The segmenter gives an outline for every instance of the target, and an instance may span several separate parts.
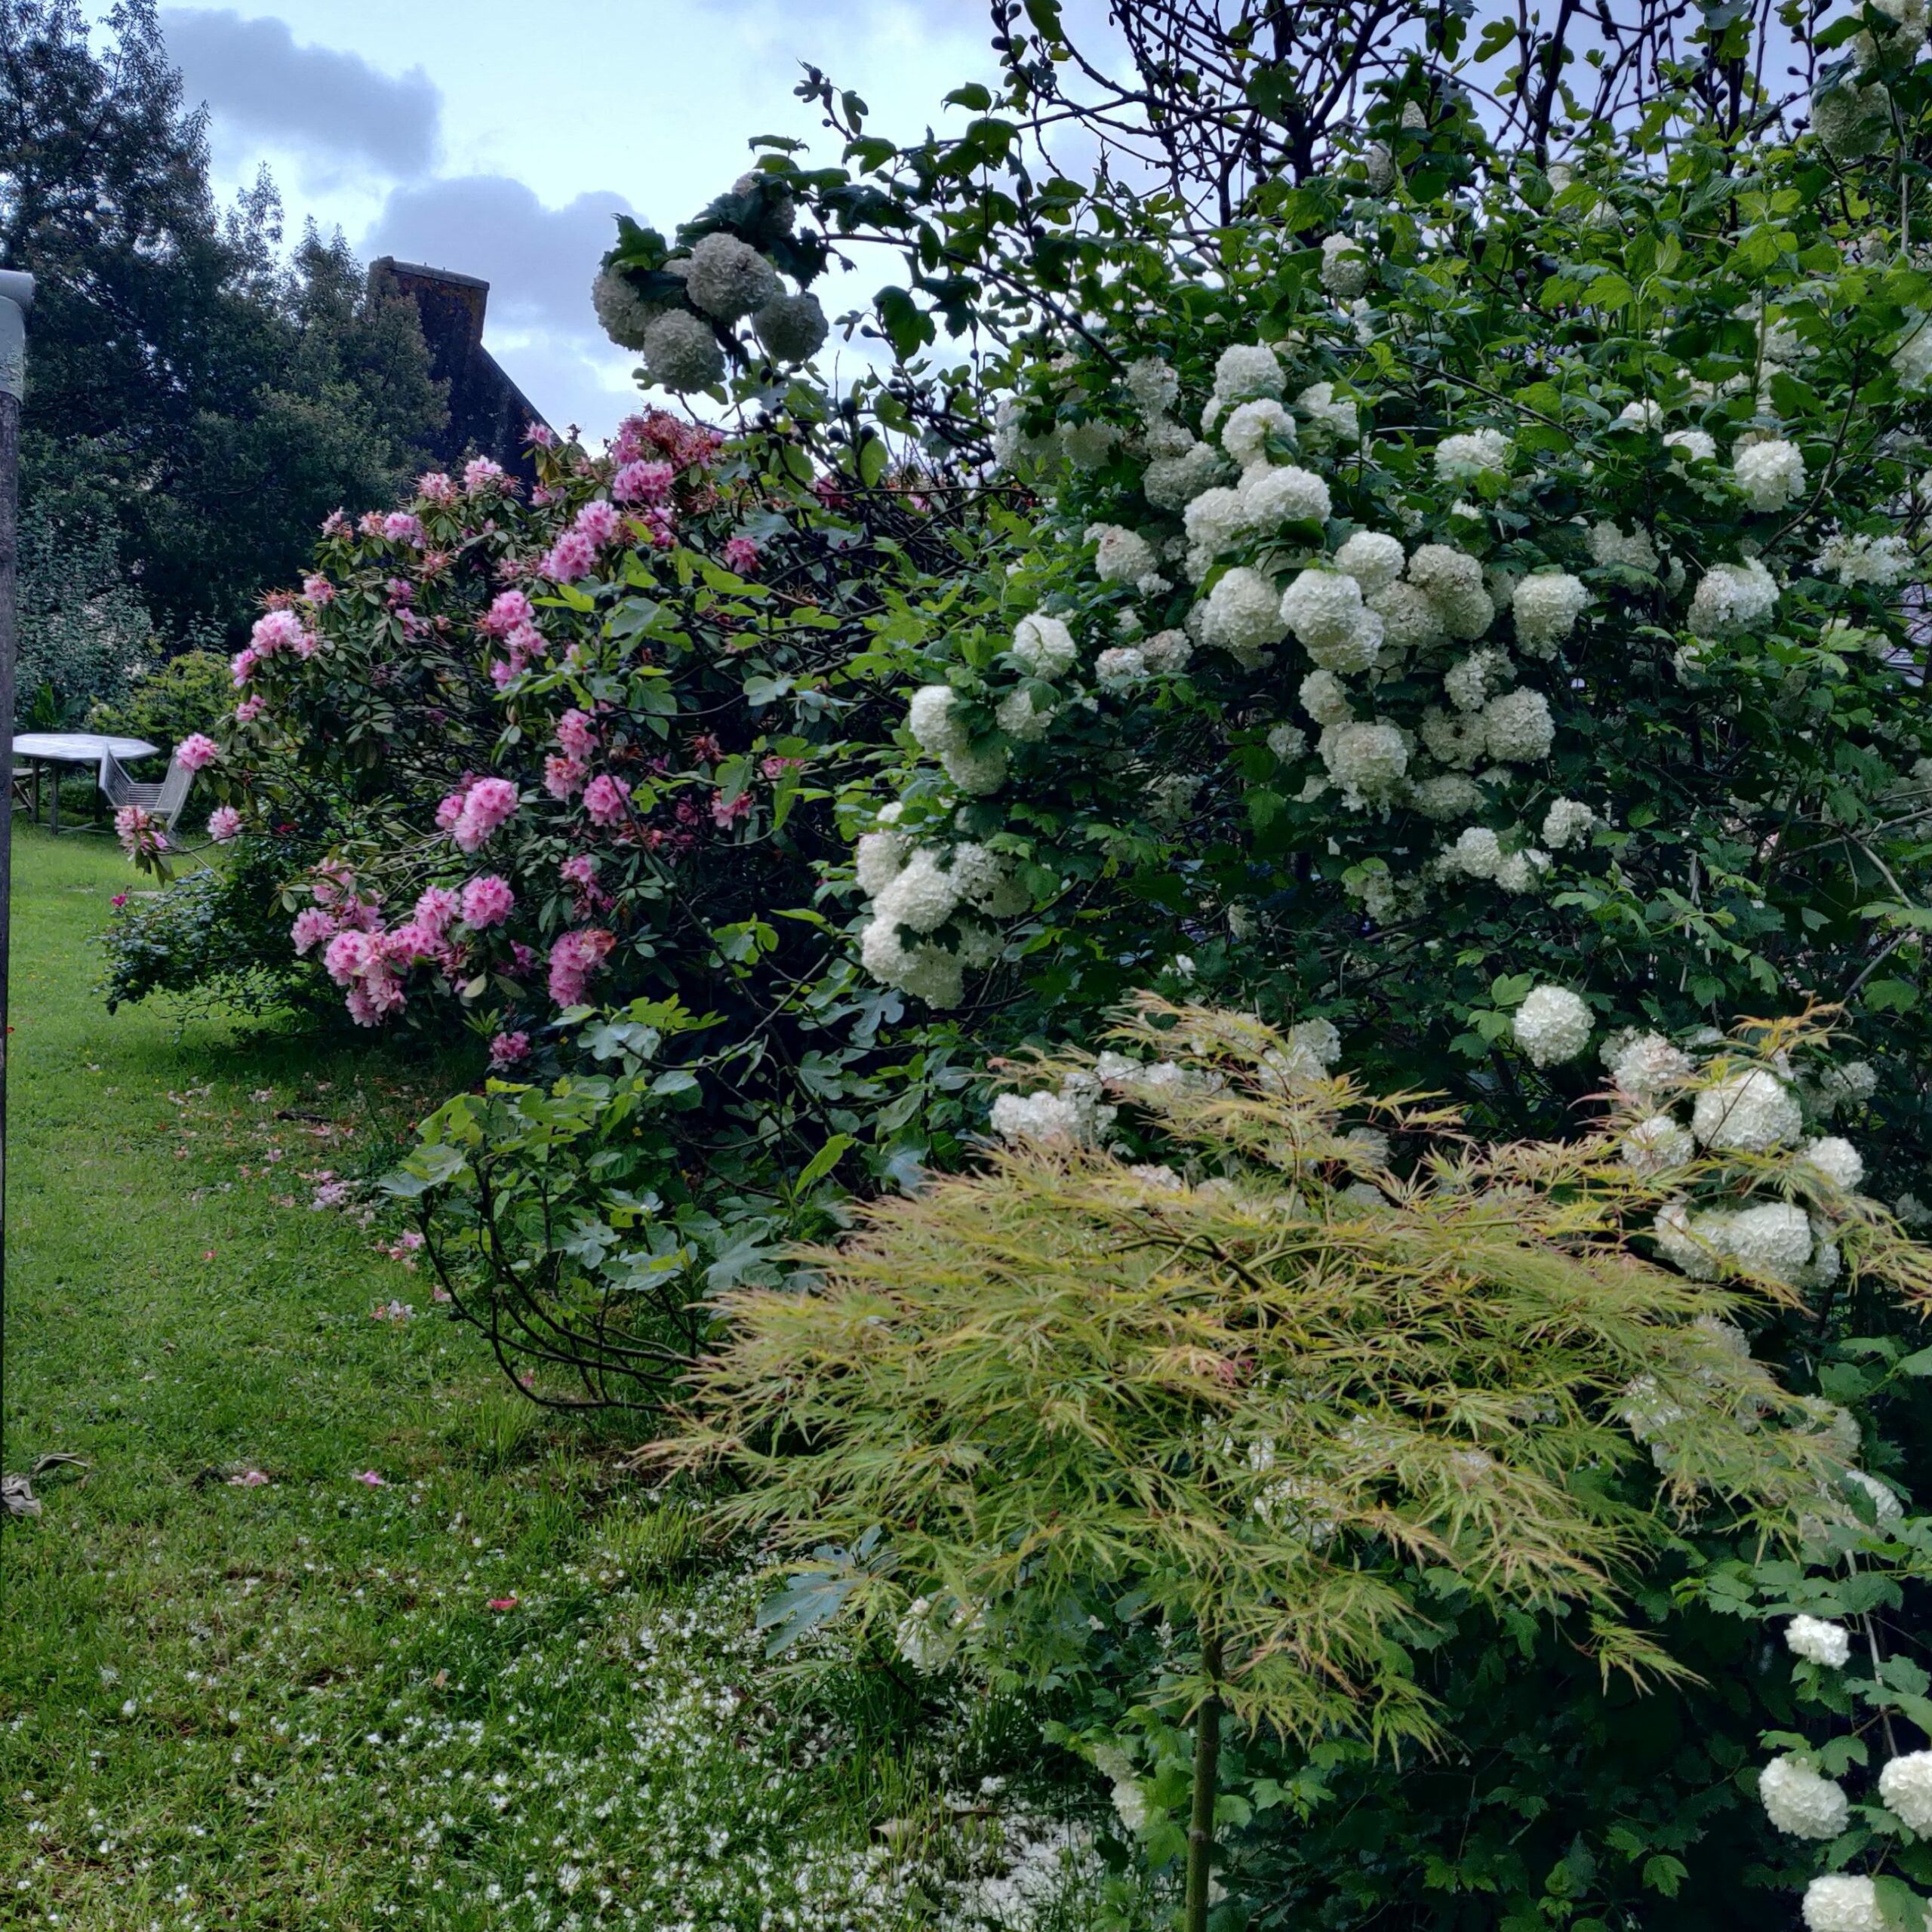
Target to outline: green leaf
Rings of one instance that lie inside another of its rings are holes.
[[[854,1137],[846,1133],[833,1135],[813,1158],[799,1176],[796,1186],[800,1191],[805,1189],[832,1171],[844,1154],[854,1143]]]

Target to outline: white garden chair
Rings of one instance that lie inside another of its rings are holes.
[[[175,835],[176,826],[187,802],[195,773],[174,756],[163,779],[158,783],[143,783],[131,779],[111,752],[103,752],[98,780],[100,788],[114,810],[130,804],[142,807],[162,828],[169,846],[179,849]]]

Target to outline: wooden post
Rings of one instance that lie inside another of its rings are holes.
[[[9,990],[13,743],[17,629],[17,583],[19,434],[25,386],[26,316],[34,294],[31,275],[0,269],[0,768],[8,780],[0,789],[0,1466],[4,1466],[5,1417],[5,1297],[6,1246],[6,1073],[10,1056]]]

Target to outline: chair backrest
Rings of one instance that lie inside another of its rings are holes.
[[[161,821],[171,834],[186,803],[194,778],[194,771],[180,762],[178,755],[171,760],[152,811]]]
[[[129,777],[111,750],[103,752],[98,774],[98,786],[110,804],[117,809],[128,804],[144,802],[142,795],[155,789],[140,785]]]

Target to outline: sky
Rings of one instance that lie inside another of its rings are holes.
[[[635,401],[635,357],[611,345],[595,325],[587,291],[620,211],[669,231],[734,180],[751,162],[749,137],[771,132],[813,141],[811,160],[836,162],[836,141],[792,92],[808,60],[865,97],[879,131],[909,137],[966,117],[941,105],[946,92],[994,69],[981,0],[282,0],[272,8],[163,6],[161,18],[189,100],[208,104],[217,191],[226,199],[267,163],[283,196],[291,240],[306,217],[343,231],[363,260],[386,254],[482,276],[491,282],[485,343],[548,419],[605,435]],[[884,263],[820,286],[829,315],[857,306],[894,275]]]

